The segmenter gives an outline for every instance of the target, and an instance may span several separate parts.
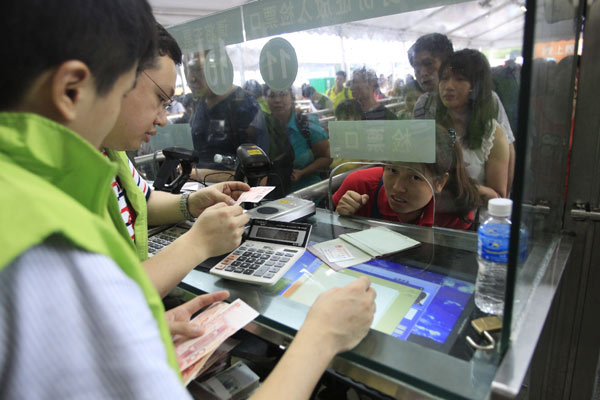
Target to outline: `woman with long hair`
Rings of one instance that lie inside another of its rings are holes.
[[[509,184],[509,146],[504,132],[495,118],[497,111],[492,95],[492,83],[490,66],[485,56],[477,50],[465,49],[456,52],[440,66],[439,93],[436,115],[436,120],[447,128],[455,130],[463,150],[466,169],[469,174],[478,184],[478,191],[486,204],[489,198],[506,197]]]

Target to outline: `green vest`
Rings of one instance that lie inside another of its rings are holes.
[[[107,154],[112,161],[116,162],[119,181],[126,195],[127,200],[136,213],[136,217],[134,226],[135,244],[129,240],[137,254],[140,261],[145,261],[148,257],[148,215],[146,198],[133,179],[131,173],[126,153],[122,151],[117,151],[106,149]],[[112,196],[116,201],[109,201],[109,212],[115,226],[124,237],[130,237],[122,218],[116,196]]]
[[[337,93],[335,91],[335,86],[334,86],[327,91],[327,95],[332,101],[334,110],[342,101],[349,99],[353,98],[351,91],[346,87],[343,88],[343,90]]]
[[[75,247],[94,253],[106,255],[116,262],[126,275],[138,283],[156,320],[166,351],[169,365],[180,375],[171,337],[164,315],[164,308],[160,298],[132,248],[132,242],[128,235],[116,231],[108,212],[108,201],[116,201],[110,185],[117,167],[78,135],[59,124],[34,114],[14,113],[0,113],[0,205],[0,219],[3,231],[3,247],[0,253],[0,269],[5,267],[27,250],[55,234],[60,235]]]

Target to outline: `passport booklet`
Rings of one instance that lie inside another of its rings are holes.
[[[336,271],[364,263],[373,259],[382,257],[396,253],[411,248],[418,246],[420,242],[384,227],[377,227],[347,234],[342,234],[336,239],[308,246],[307,250],[313,254]]]

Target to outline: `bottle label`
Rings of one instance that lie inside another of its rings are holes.
[[[478,253],[480,257],[491,262],[506,263],[508,262],[508,255],[510,231],[510,225],[506,224],[484,224],[479,227],[478,232]]]

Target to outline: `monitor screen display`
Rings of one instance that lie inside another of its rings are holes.
[[[449,351],[452,339],[456,337],[455,327],[471,301],[475,287],[474,283],[447,276],[435,272],[396,263],[382,259],[377,259],[341,271],[335,274],[330,273],[330,268],[312,254],[307,251],[284,276],[276,287],[279,295],[310,306],[319,294],[332,287],[342,286],[365,274],[369,276],[377,293],[376,302],[377,310],[371,328],[403,340],[411,341],[444,351]]]

